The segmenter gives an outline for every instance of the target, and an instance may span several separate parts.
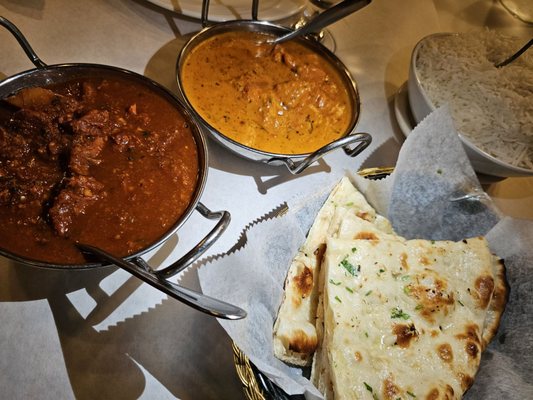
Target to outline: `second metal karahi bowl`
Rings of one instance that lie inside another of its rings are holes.
[[[371,142],[371,136],[367,133],[354,133],[360,114],[360,101],[356,83],[343,63],[330,51],[315,39],[308,37],[302,37],[295,39],[321,57],[324,61],[328,63],[337,71],[350,98],[351,106],[350,124],[340,138],[310,153],[292,154],[282,154],[265,151],[242,144],[215,128],[201,116],[191,103],[184,88],[182,77],[186,59],[191,52],[206,40],[228,32],[254,32],[268,34],[277,37],[290,32],[289,28],[284,27],[267,22],[254,20],[239,20],[220,23],[206,27],[190,39],[181,50],[177,63],[177,81],[181,97],[197,119],[215,140],[233,152],[245,158],[273,165],[285,165],[294,174],[300,173],[312,163],[331,151],[341,147],[349,157],[354,157],[366,148]]]

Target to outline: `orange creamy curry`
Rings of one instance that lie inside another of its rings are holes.
[[[264,42],[269,36],[260,33],[240,31],[220,34],[206,40],[192,50],[185,60],[182,72],[183,90],[194,109],[214,128],[225,136],[254,149],[280,154],[299,154],[311,152],[345,135],[352,120],[353,108],[349,94],[340,75],[330,63],[311,49],[296,41],[273,46]]]

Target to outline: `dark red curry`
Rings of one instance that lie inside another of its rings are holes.
[[[173,104],[141,84],[127,80],[90,78],[43,88],[28,88],[0,102],[0,247],[23,258],[57,264],[80,264],[86,261],[74,245],[77,241],[97,246],[119,256],[126,256],[149,246],[163,236],[185,212],[193,197],[197,186],[199,165],[197,144],[185,118]]]

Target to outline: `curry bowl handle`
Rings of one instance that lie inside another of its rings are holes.
[[[219,219],[218,223],[215,226],[204,238],[187,253],[178,260],[170,265],[160,270],[153,271],[162,279],[167,279],[175,275],[186,268],[196,260],[219,238],[229,225],[231,218],[229,211],[211,211],[199,201],[196,206],[196,210],[204,217],[208,219]]]
[[[243,309],[227,302],[214,298],[184,287],[159,277],[141,257],[135,257],[129,261],[114,256],[99,248],[87,244],[77,243],[77,246],[81,252],[99,260],[104,263],[116,265],[141,280],[171,297],[184,303],[192,307],[197,310],[218,318],[233,320],[245,318],[247,314]]]
[[[154,271],[145,260],[138,256],[127,260],[116,257],[99,248],[87,244],[77,243],[77,247],[85,254],[89,255],[107,265],[112,264],[120,267],[139,279],[166,294],[204,313],[220,318],[234,320],[246,317],[246,312],[239,307],[184,287],[172,282],[168,279],[184,269],[191,264],[207,250],[220,236],[226,229],[230,221],[230,213],[226,211],[219,211],[213,212],[198,201],[196,208],[206,219],[220,219],[213,229],[192,249],[177,261],[164,269]]]
[[[321,158],[328,153],[341,147],[348,156],[354,157],[360,153],[370,145],[372,138],[370,134],[366,133],[355,133],[343,137],[327,144],[309,155],[300,161],[294,161],[293,157],[274,157],[266,161],[268,164],[277,165],[285,165],[292,174],[298,174],[305,170],[309,165]],[[348,146],[354,143],[358,144],[352,148]]]
[[[16,39],[28,57],[34,65],[38,68],[46,68],[47,66],[37,55],[25,37],[19,29],[10,21],[4,17],[0,16],[0,25],[6,28]]]

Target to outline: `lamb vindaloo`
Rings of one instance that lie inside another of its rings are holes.
[[[126,256],[153,244],[169,230],[183,214],[193,198],[198,182],[198,149],[193,135],[184,117],[172,103],[140,83],[117,78],[107,79],[89,77],[47,87],[26,88],[0,102],[0,248],[27,259],[59,264],[80,264],[86,261],[74,245],[77,241],[97,246],[119,256]]]

